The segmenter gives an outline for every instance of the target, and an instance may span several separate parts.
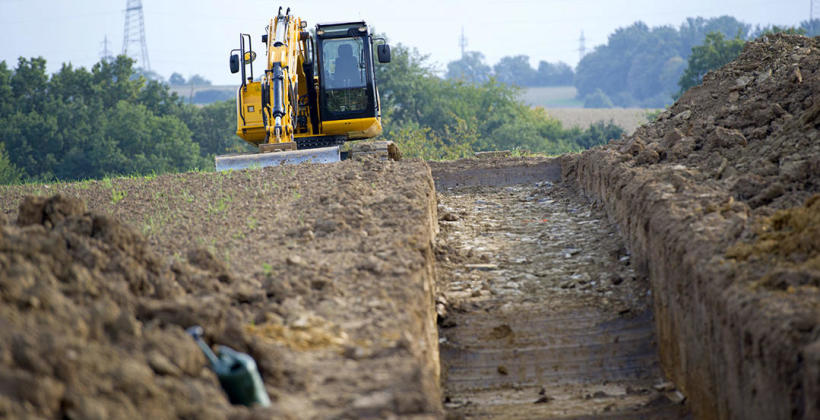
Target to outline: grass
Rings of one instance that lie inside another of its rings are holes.
[[[111,188],[111,203],[115,205],[127,197],[127,191],[121,190],[119,190],[115,188]]]
[[[232,201],[232,198],[229,196],[221,196],[215,203],[209,204],[208,209],[209,214],[214,215],[220,214],[224,212]]]

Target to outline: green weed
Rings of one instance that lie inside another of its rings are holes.
[[[111,188],[111,203],[115,205],[127,197],[127,191],[123,190],[119,190],[115,188]]]

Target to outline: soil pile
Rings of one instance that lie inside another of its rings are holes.
[[[737,60],[705,76],[703,84],[688,91],[654,123],[639,128],[634,134],[574,157],[564,157],[563,175],[606,206],[608,214],[617,220],[633,251],[637,265],[650,274],[663,368],[687,393],[699,418],[815,418],[820,414],[818,377],[820,358],[820,288],[817,195],[820,191],[820,99],[820,39],[778,34],[748,43]]]
[[[705,211],[756,216],[744,232],[739,225],[727,233],[726,241],[759,242],[764,235],[771,251],[773,241],[789,240],[784,235],[774,236],[766,234],[772,224],[782,225],[787,231],[809,229],[803,235],[810,244],[801,248],[801,252],[774,252],[763,258],[760,251],[754,255],[736,250],[729,255],[742,259],[765,260],[766,264],[800,266],[803,274],[791,276],[794,281],[767,281],[762,284],[785,290],[790,286],[809,285],[820,288],[820,275],[815,264],[802,264],[820,257],[820,236],[805,235],[817,231],[817,217],[803,217],[804,223],[798,226],[780,223],[765,217],[772,216],[779,220],[787,216],[773,214],[778,210],[802,207],[814,195],[820,193],[820,103],[816,95],[820,87],[820,39],[778,34],[748,44],[739,58],[725,67],[707,75],[702,84],[686,92],[675,105],[661,115],[656,123],[639,128],[634,135],[612,143],[630,164],[640,167],[683,165],[687,170],[675,183],[679,191],[686,182],[702,183],[730,193],[733,201],[707,207]],[[817,213],[817,206],[808,206],[803,212]],[[767,265],[757,265],[764,273]],[[753,277],[758,270],[749,270]]]
[[[200,417],[204,415],[224,416],[233,411],[211,373],[205,369],[205,360],[183,328],[207,319],[206,326],[212,333],[225,328],[231,315],[193,302],[196,294],[200,300],[225,300],[216,292],[223,289],[219,272],[194,268],[183,262],[168,263],[154,252],[139,233],[107,216],[89,213],[82,201],[57,195],[51,198],[27,197],[20,207],[18,226],[3,226],[0,230],[0,322],[0,417],[14,418],[39,417],[88,419],[149,417],[154,418]],[[162,305],[175,307],[178,315],[157,316],[151,309]]]
[[[216,418],[254,416],[265,418],[435,418],[441,409],[438,385],[438,338],[436,329],[433,240],[436,226],[435,194],[429,167],[420,161],[382,162],[367,160],[326,165],[308,164],[219,173],[194,173],[64,184],[0,187],[0,208],[10,219],[36,225],[4,228],[0,269],[2,302],[0,349],[1,382],[15,385],[0,389],[0,407],[14,417],[26,410],[48,417],[105,418]],[[203,325],[208,344],[228,346],[255,358],[272,402],[270,409],[231,407],[184,327]],[[55,194],[81,198],[94,214],[87,214],[81,205],[54,204],[72,200],[23,199],[26,194]],[[18,398],[19,389],[32,394]]]
[[[813,194],[820,192],[820,140],[817,135],[820,124],[820,101],[817,96],[820,86],[820,39],[780,34],[765,37],[758,41],[749,43],[739,58],[723,68],[706,75],[702,84],[686,92],[675,105],[659,116],[657,123],[640,127],[634,135],[613,143],[636,164],[644,166],[656,164],[677,163],[700,170],[694,178],[701,182],[715,182],[732,193],[735,199],[748,205],[757,214],[769,215],[776,209],[800,206]]]

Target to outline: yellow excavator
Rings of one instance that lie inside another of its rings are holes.
[[[365,21],[316,25],[313,34],[309,31],[307,22],[291,15],[290,7],[283,14],[281,6],[276,17],[272,20],[261,40],[266,47],[267,59],[263,72],[255,78],[254,63],[257,57],[249,34],[240,34],[239,48],[230,52],[230,69],[233,74],[241,73],[242,81],[236,96],[237,118],[237,136],[258,148],[259,153],[218,156],[215,160],[217,170],[228,170],[296,163],[307,161],[324,163],[335,162],[344,158],[341,147],[346,141],[372,138],[382,134],[380,100],[375,78],[374,47],[380,63],[390,63],[392,51],[383,39],[373,37]]]

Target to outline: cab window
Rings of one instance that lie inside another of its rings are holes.
[[[367,108],[367,67],[364,58],[364,38],[339,38],[324,40],[322,63],[322,74],[326,97],[327,109],[332,112],[343,112],[362,111]]]

